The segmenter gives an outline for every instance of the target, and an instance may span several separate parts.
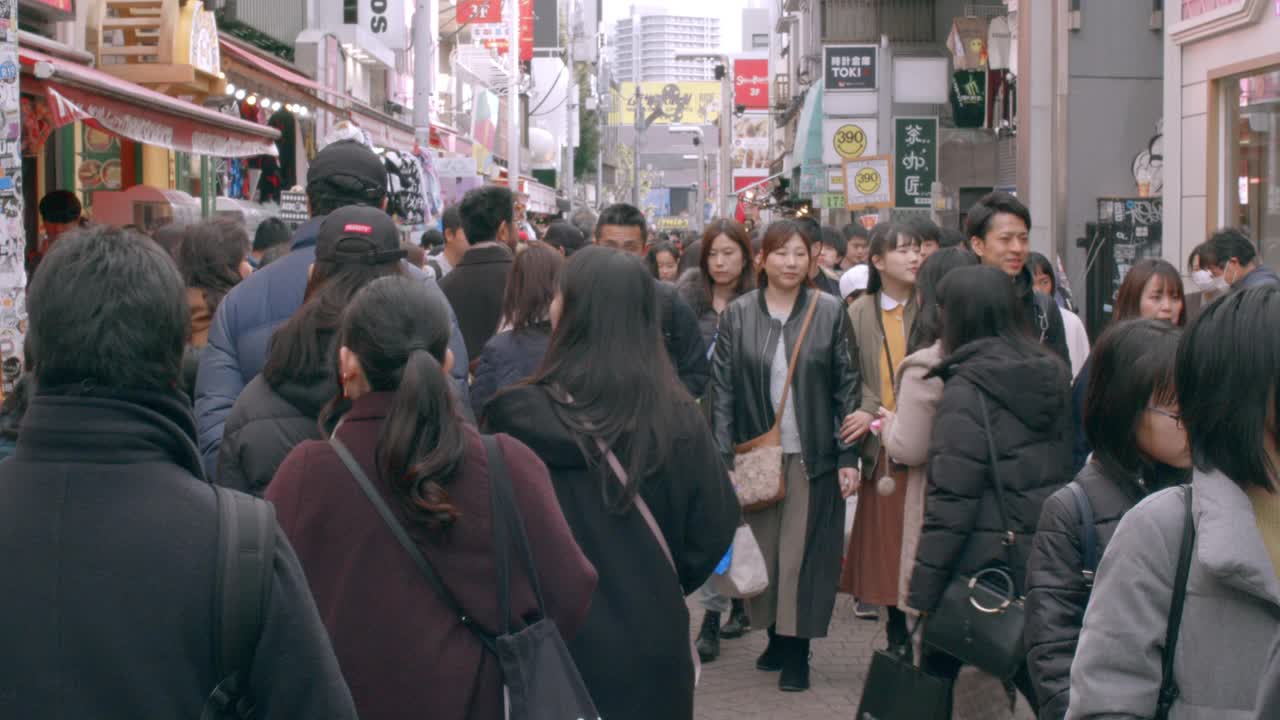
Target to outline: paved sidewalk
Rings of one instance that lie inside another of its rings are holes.
[[[851,599],[843,595],[838,598],[829,638],[812,642],[811,690],[804,693],[782,693],[777,688],[778,674],[757,671],[753,664],[766,645],[765,632],[754,631],[739,639],[722,641],[722,654],[716,662],[705,664],[696,697],[695,720],[853,720],[874,649],[881,648],[886,644],[882,624],[854,618]],[[1034,716],[1019,697],[1019,713],[1011,715],[999,684],[993,679],[965,670],[957,686],[955,717],[965,720],[1034,720]],[[694,634],[701,622],[702,609],[690,602]]]

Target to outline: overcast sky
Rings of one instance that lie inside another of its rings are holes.
[[[741,52],[741,10],[745,7],[768,7],[764,0],[701,0],[691,4],[690,0],[642,0],[636,4],[642,7],[657,7],[703,17],[716,17],[720,18],[721,44],[721,51],[731,54]],[[613,24],[619,19],[629,16],[632,3],[625,0],[603,0],[605,32],[611,34]]]

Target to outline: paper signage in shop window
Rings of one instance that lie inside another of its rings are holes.
[[[279,219],[289,224],[295,226],[305,223],[310,219],[310,212],[306,193],[302,191],[281,191]]]
[[[892,158],[885,156],[874,156],[844,161],[844,190],[848,210],[855,210],[873,207],[879,208],[888,207],[892,204],[893,179],[892,172]]]
[[[375,36],[388,48],[394,50],[405,50],[408,46],[408,29],[405,0],[360,0],[358,16],[361,25]]]
[[[921,118],[895,118],[895,162],[896,166],[895,207],[904,208],[929,209],[931,205],[932,185],[937,179],[937,147],[938,121],[936,117]]]

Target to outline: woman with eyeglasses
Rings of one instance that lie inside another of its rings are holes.
[[[1083,427],[1095,452],[1071,485],[1056,492],[1044,503],[1029,562],[1026,626],[1024,633],[1031,677],[1040,703],[1040,720],[1061,720],[1067,712],[1071,667],[1096,567],[1122,516],[1152,492],[1187,481],[1191,459],[1179,413],[1174,382],[1174,366],[1181,330],[1160,320],[1135,319],[1113,326],[1102,335],[1094,351]]]

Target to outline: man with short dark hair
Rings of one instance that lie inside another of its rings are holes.
[[[1280,284],[1280,277],[1270,268],[1262,264],[1252,243],[1241,231],[1233,228],[1224,228],[1214,233],[1205,244],[1208,250],[1203,256],[1208,262],[1201,264],[1215,278],[1221,278],[1232,290],[1238,290],[1275,284]]]
[[[177,391],[189,318],[184,283],[162,247],[129,231],[99,226],[65,236],[50,252],[30,288],[28,344],[36,390],[24,417],[14,456],[0,466],[0,567],[5,568],[6,586],[0,602],[0,674],[0,714],[7,718],[195,718],[229,672],[241,671],[241,698],[262,718],[356,718],[356,711],[295,553],[279,527],[263,528],[274,544],[263,577],[261,627],[252,636],[221,625],[220,544],[222,502],[253,510],[256,518],[275,518],[262,503],[228,491],[220,497],[204,478],[190,409]],[[224,642],[246,642],[252,654],[242,667],[219,667]],[[244,582],[253,563],[240,558],[225,583]]]
[[[866,264],[868,261],[870,237],[869,231],[859,223],[850,223],[842,228],[842,232],[846,245],[845,257],[842,263],[842,268],[847,270],[857,265]]]
[[[655,280],[665,345],[672,363],[685,386],[694,397],[701,397],[709,380],[710,368],[698,320],[691,307],[680,297],[675,285]],[[647,224],[642,211],[628,204],[620,203],[608,207],[600,214],[594,234],[595,244],[609,247],[629,253],[643,259],[647,252]]]
[[[76,194],[67,190],[55,190],[45,195],[40,201],[38,207],[39,214],[44,226],[44,239],[28,243],[26,255],[26,269],[29,276],[33,275],[41,260],[50,250],[60,236],[83,225],[82,206]]]
[[[543,239],[544,243],[558,250],[562,256],[567,258],[586,245],[586,240],[576,226],[564,221],[555,221],[549,225]]]
[[[443,249],[432,256],[442,271],[441,279],[448,274],[459,264],[469,248],[469,244],[462,223],[462,217],[457,204],[447,207],[441,217],[444,239]]]
[[[216,479],[218,451],[222,441],[224,424],[235,401],[250,380],[262,370],[273,331],[302,306],[315,254],[316,236],[325,217],[337,208],[359,205],[386,209],[387,175],[383,161],[367,147],[354,141],[337,141],[325,147],[311,163],[308,172],[307,196],[312,218],[295,231],[291,252],[255,273],[235,287],[218,306],[210,331],[209,344],[201,357],[195,393],[195,406],[200,448],[209,478]],[[454,325],[450,347],[458,361],[452,373],[466,407],[466,348],[451,312]],[[408,266],[413,277],[421,278],[432,294],[440,291],[421,269]]]
[[[920,253],[921,265],[931,255],[941,248],[941,228],[925,216],[911,221],[911,225],[921,238]]]
[[[1008,193],[993,192],[980,199],[968,213],[966,227],[972,250],[984,264],[1001,269],[1015,285],[1030,331],[1040,342],[1057,353],[1070,366],[1070,357],[1061,313],[1055,300],[1035,291],[1032,274],[1026,263],[1030,251],[1029,234],[1031,219],[1029,210],[1016,198]]]
[[[833,278],[825,272],[821,264],[820,259],[827,243],[833,240],[830,229],[824,228],[813,218],[809,216],[795,218],[797,223],[810,243],[810,259],[809,278],[813,285],[824,292],[838,298],[842,298],[839,289],[839,278]]]
[[[291,238],[288,227],[281,219],[274,217],[270,217],[262,221],[255,230],[251,253],[246,258],[249,263],[255,270],[263,265],[263,259],[271,248],[288,244]]]
[[[441,283],[441,289],[456,310],[469,357],[478,359],[485,345],[498,331],[505,288],[513,263],[517,232],[512,194],[509,189],[499,186],[486,186],[468,191],[458,207],[465,236],[470,246],[461,260]]]

